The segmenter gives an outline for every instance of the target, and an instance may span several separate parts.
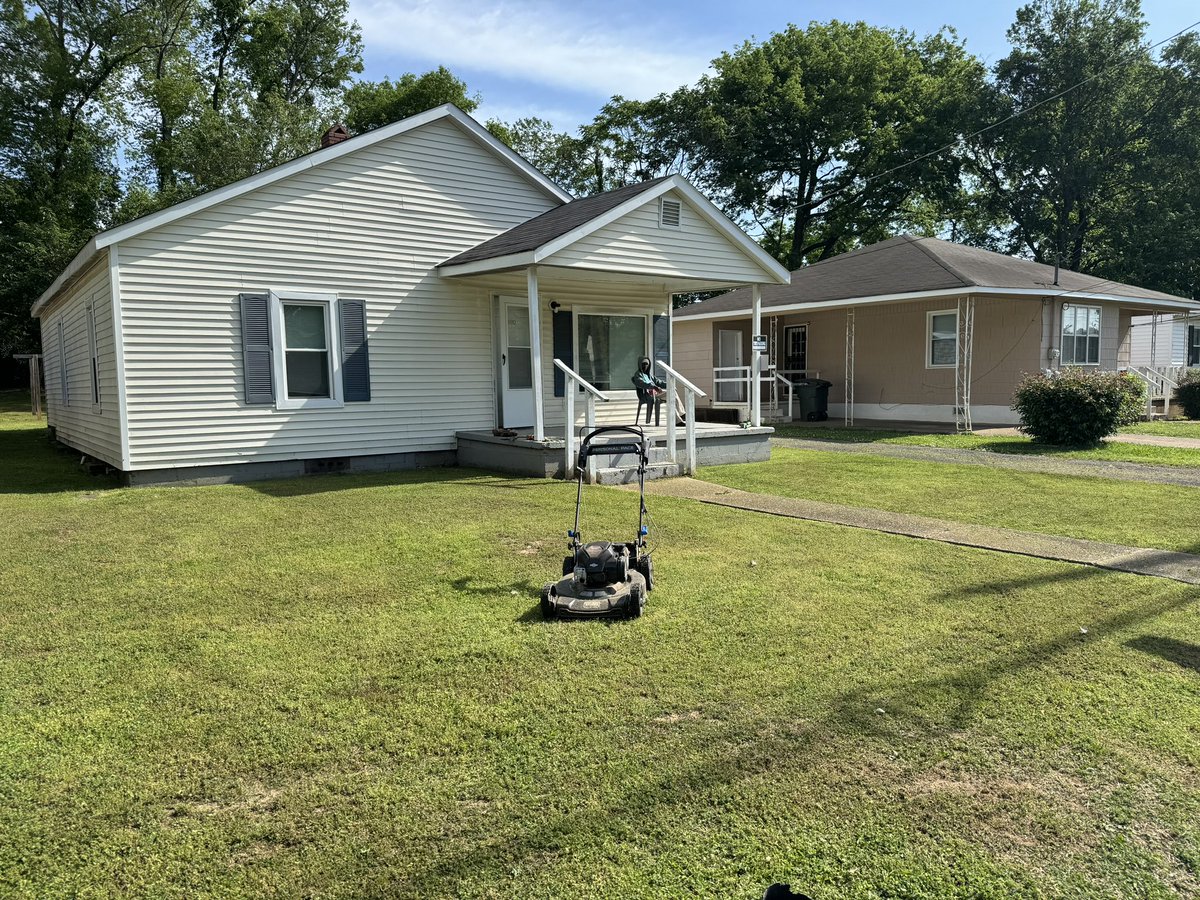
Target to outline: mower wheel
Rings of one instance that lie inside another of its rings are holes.
[[[573,556],[566,556],[563,561],[562,574],[565,577],[573,574],[575,561]]]
[[[645,555],[640,558],[637,563],[636,569],[643,577],[646,583],[646,592],[653,591],[653,566],[652,557]]]
[[[631,586],[627,610],[627,614],[629,618],[634,619],[641,616],[645,605],[645,593],[641,585],[636,585]]]
[[[540,609],[544,620],[551,620],[556,618],[556,609],[551,600],[551,595],[554,585],[546,585],[541,592]]]

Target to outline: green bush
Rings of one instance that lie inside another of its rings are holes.
[[[1136,376],[1125,373],[1100,372],[1073,368],[1024,376],[1014,395],[1013,407],[1022,420],[1021,429],[1036,441],[1070,447],[1093,447],[1124,425],[1130,424],[1141,416],[1145,403],[1145,385]]]
[[[1183,409],[1188,419],[1200,419],[1200,369],[1188,369],[1179,381],[1176,396]]]

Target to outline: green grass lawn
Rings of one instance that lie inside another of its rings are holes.
[[[1191,438],[1200,438],[1200,421],[1171,419],[1173,420],[1156,420],[1148,422],[1140,422],[1122,429],[1122,431],[1129,433]]]
[[[702,468],[697,477],[744,490],[929,516],[940,518],[1118,543],[1200,553],[1200,534],[1196,527],[1200,493],[1196,488],[994,469],[989,467],[776,447],[770,462]]]
[[[644,618],[633,623],[542,623],[534,612],[539,584],[558,571],[574,493],[567,485],[450,469],[382,476],[330,476],[244,486],[123,490],[78,474],[71,454],[52,451],[26,414],[0,416],[0,895],[20,897],[749,897],[780,878],[822,900],[854,898],[1170,898],[1200,891],[1200,664],[1194,591],[1176,583],[671,501],[653,500],[658,584]],[[629,493],[595,488],[583,524],[591,536],[635,522]]]
[[[1132,444],[1110,441],[1097,448],[1078,450],[1037,443],[1020,436],[993,436],[973,434],[942,434],[920,433],[897,430],[847,428],[839,426],[810,426],[785,424],[773,426],[777,436],[842,443],[878,443],[974,450],[999,453],[1029,455],[1051,455],[1059,458],[1191,467],[1200,466],[1200,451],[1187,449]],[[1177,431],[1145,433],[1167,433],[1190,437],[1198,435]]]

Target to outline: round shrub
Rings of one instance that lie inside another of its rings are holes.
[[[1188,369],[1180,379],[1176,393],[1177,398],[1182,407],[1187,418],[1192,419],[1200,419],[1200,369]]]
[[[1036,441],[1068,447],[1087,447],[1096,445],[1119,428],[1139,419],[1145,406],[1145,387],[1139,378],[1129,374],[1068,368],[1025,376],[1015,390],[1013,407],[1022,420],[1021,429]]]

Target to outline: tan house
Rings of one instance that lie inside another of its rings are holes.
[[[821,378],[830,382],[830,418],[955,423],[960,427],[1018,422],[1010,406],[1013,389],[1023,374],[1067,365],[1107,370],[1130,369],[1131,319],[1149,314],[1200,312],[1200,304],[1178,297],[939,240],[902,235],[792,272],[790,284],[739,289],[674,312],[674,367],[709,395],[709,407],[737,409],[743,420],[756,418],[754,370],[759,372],[760,416],[787,418],[791,387],[798,378]],[[1149,381],[1155,376],[1148,366],[1132,370]],[[754,328],[755,306],[761,323]]]

